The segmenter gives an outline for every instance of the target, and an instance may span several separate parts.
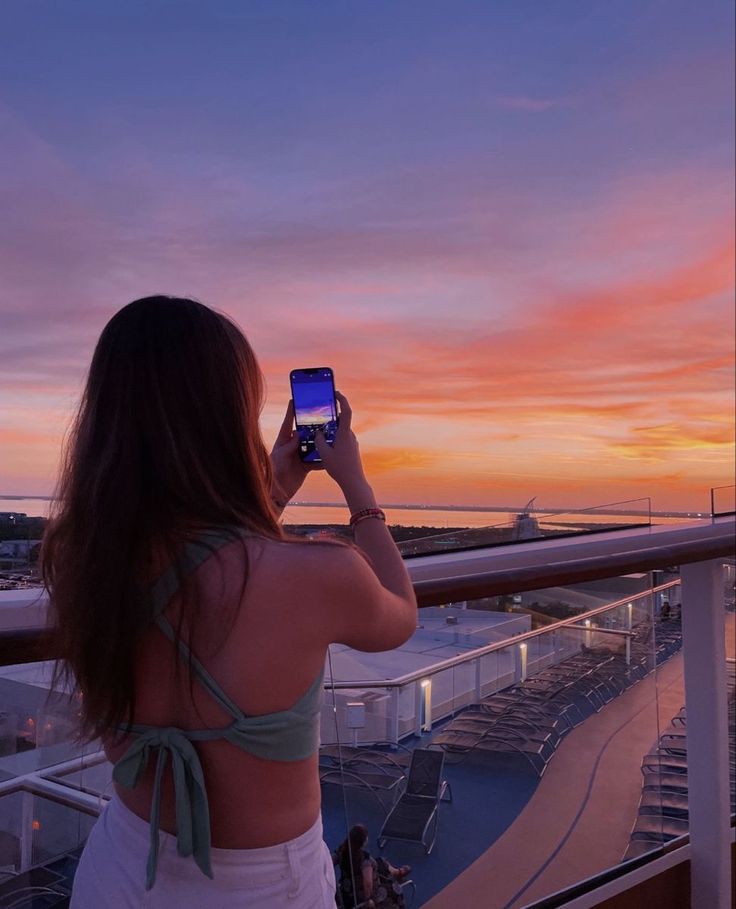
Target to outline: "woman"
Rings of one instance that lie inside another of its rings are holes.
[[[340,893],[344,909],[352,909],[356,907],[363,909],[403,909],[405,902],[398,881],[403,880],[411,870],[409,866],[395,867],[382,858],[374,859],[365,848],[368,841],[368,830],[363,824],[356,824],[350,830],[347,838],[336,850],[336,863],[341,870]]]
[[[79,695],[83,737],[101,737],[114,769],[115,793],[87,841],[74,884],[72,909],[136,907],[333,907],[334,873],[328,849],[322,841],[317,757],[323,669],[327,645],[336,641],[367,652],[401,645],[416,628],[416,604],[411,583],[363,472],[347,399],[338,395],[342,417],[333,448],[317,440],[325,470],[337,483],[353,516],[356,547],[334,542],[304,542],[286,538],[277,518],[301,485],[308,469],[299,461],[290,405],[270,459],[257,426],[264,384],[254,354],[240,330],[226,317],[193,300],[150,296],[127,305],[111,319],[98,341],[57,489],[57,506],[44,541],[43,564],[62,659],[59,670]]]

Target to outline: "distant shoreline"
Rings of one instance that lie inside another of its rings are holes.
[[[403,504],[383,503],[383,509],[400,510],[455,512],[519,513],[524,509],[518,505],[510,506],[461,505],[416,504]],[[528,513],[553,515],[576,514],[588,514],[598,512],[606,514],[649,515],[650,511],[642,509],[623,509],[614,507],[625,503],[613,503],[583,508],[531,508]],[[693,518],[709,516],[706,512],[680,511],[652,511],[650,515],[661,517],[689,517]],[[334,508],[345,508],[345,502],[307,502],[298,501],[289,503],[289,507]],[[36,495],[0,495],[0,500],[15,501],[25,500],[52,501],[52,497]]]

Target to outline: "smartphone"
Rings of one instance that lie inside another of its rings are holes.
[[[299,439],[299,456],[302,461],[308,463],[323,463],[315,446],[315,437],[318,430],[323,429],[327,443],[333,444],[338,424],[338,420],[333,371],[327,367],[297,369],[290,371],[290,384],[294,404],[296,428]]]

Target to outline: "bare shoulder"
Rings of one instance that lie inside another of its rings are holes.
[[[294,581],[322,588],[333,586],[336,582],[347,581],[362,569],[371,572],[364,558],[352,547],[329,541],[280,541],[264,540],[259,542],[253,565],[258,574],[266,574],[272,578],[278,578],[280,584],[284,585]]]
[[[248,580],[245,609],[256,608],[262,614],[262,604],[268,603],[268,621],[299,636],[306,645],[310,642],[317,647],[328,645],[334,638],[333,604],[344,599],[342,592],[347,590],[354,573],[350,569],[350,563],[359,557],[351,548],[328,542],[309,542],[268,540],[259,542],[249,555]]]
[[[382,585],[365,556],[356,547],[327,542],[317,541],[307,544],[284,542],[267,543],[264,547],[253,577],[257,591],[264,582],[271,585],[271,594],[279,604],[282,615],[287,616],[295,609],[294,621],[298,624],[307,622],[306,634],[324,644],[339,642],[364,651],[388,650],[404,642],[416,627],[415,610],[406,610],[400,598]]]

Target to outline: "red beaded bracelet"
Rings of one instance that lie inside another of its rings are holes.
[[[379,508],[368,508],[359,511],[351,515],[349,523],[351,527],[353,527],[365,519],[375,518],[382,520],[385,524],[386,518],[384,511]]]

